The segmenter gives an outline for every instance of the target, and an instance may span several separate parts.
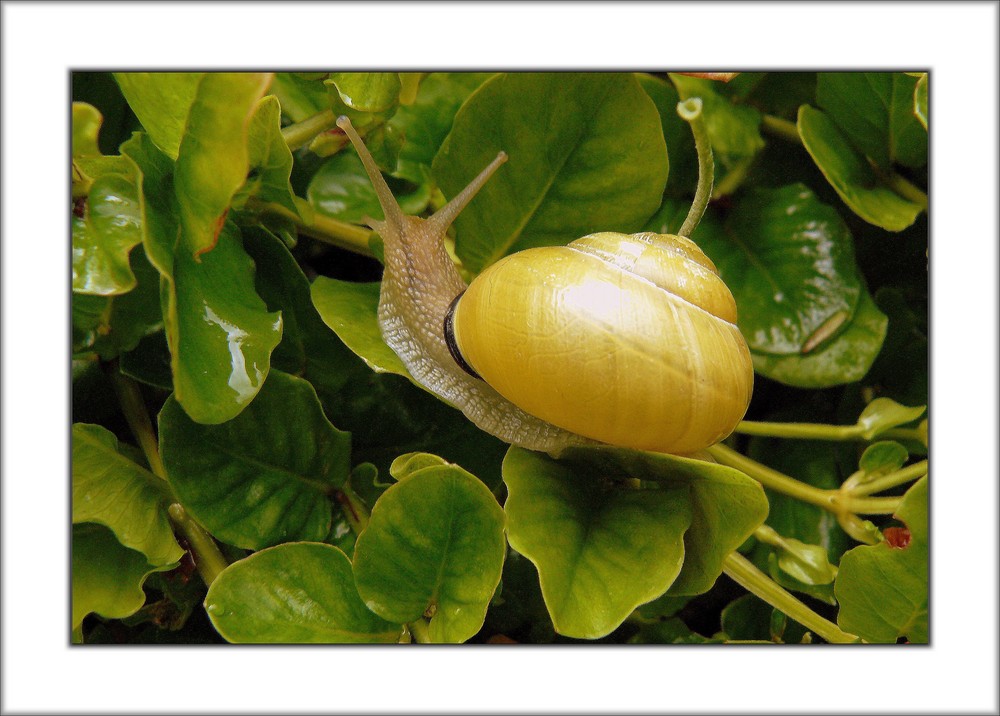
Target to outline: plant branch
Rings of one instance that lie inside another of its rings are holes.
[[[264,214],[283,218],[292,222],[301,233],[314,239],[370,258],[375,257],[369,246],[369,240],[374,233],[370,230],[356,225],[331,218],[314,211],[310,221],[305,221],[286,208],[278,204],[251,199],[247,203],[247,208]]]
[[[721,444],[708,447],[707,451],[720,463],[740,470],[759,482],[765,487],[833,512],[839,511],[836,506],[836,492],[818,488],[788,476],[749,458]]]
[[[117,361],[108,366],[110,376],[127,422],[147,458],[152,472],[167,482],[167,474],[158,450],[158,441],[153,431],[152,424],[136,383],[119,371]],[[175,502],[168,507],[168,514],[175,528],[183,534],[189,544],[196,567],[208,587],[228,563],[209,534],[188,516],[181,504]]]
[[[919,479],[928,473],[928,460],[923,460],[854,487],[849,491],[852,496],[861,497],[884,491]]]
[[[320,134],[335,126],[337,117],[331,109],[326,109],[304,120],[287,126],[281,129],[282,135],[291,152],[303,146]]]
[[[748,560],[737,552],[733,552],[726,557],[723,564],[723,572],[746,589],[830,643],[857,643],[861,641],[857,636],[843,631],[835,624],[819,615],[771,579]]]
[[[702,110],[703,104],[701,98],[693,97],[677,104],[677,110],[680,117],[689,123],[694,137],[699,165],[699,177],[694,200],[687,216],[678,232],[680,236],[689,237],[697,227],[705,212],[712,195],[714,179],[714,163],[711,144]]]
[[[836,441],[841,441],[855,439],[863,439],[863,427],[859,425],[840,426],[836,425],[808,423],[785,423],[775,422],[741,421],[737,426],[734,432],[747,435],[788,438]]]
[[[761,124],[761,129],[772,135],[793,143],[802,144],[796,123],[768,114],[763,114]]]

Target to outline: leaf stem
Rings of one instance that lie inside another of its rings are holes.
[[[900,196],[918,205],[926,211],[928,207],[928,197],[926,193],[901,175],[892,171],[887,172],[880,172],[880,176],[887,186]]]
[[[311,220],[306,221],[284,207],[274,203],[250,200],[247,207],[251,210],[283,218],[292,222],[301,233],[314,239],[370,258],[375,257],[368,243],[374,232],[360,226],[328,217],[313,210]]]
[[[919,479],[928,473],[928,460],[923,460],[857,486],[850,490],[851,496],[861,497],[884,491],[903,484]]]
[[[707,451],[720,463],[740,470],[759,482],[765,487],[833,512],[839,511],[836,506],[836,492],[821,489],[795,479],[751,459],[721,444],[708,447]]]
[[[107,368],[127,422],[145,455],[153,473],[166,482],[167,474],[158,450],[158,442],[136,382],[119,371],[117,361],[113,361]],[[175,528],[183,534],[188,543],[196,566],[206,585],[209,586],[228,563],[209,534],[189,517],[182,506],[175,502],[168,507],[168,514]]]
[[[768,133],[772,135],[800,145],[803,143],[799,134],[797,126],[794,122],[768,114],[762,115],[761,128]]]
[[[789,423],[750,421],[741,421],[736,427],[735,432],[747,435],[818,440],[841,441],[862,438],[863,427],[859,425],[840,426],[836,425],[808,423]]]
[[[714,179],[714,163],[711,144],[703,114],[703,103],[701,98],[693,97],[677,104],[677,111],[681,118],[689,123],[693,134],[699,163],[699,178],[693,202],[688,214],[678,232],[680,236],[689,237],[697,227],[705,212],[712,195]]]
[[[190,548],[195,565],[206,586],[210,586],[222,571],[227,567],[228,563],[209,534],[189,516],[183,506],[178,503],[173,503],[168,508],[168,513],[173,523],[184,535]]]
[[[830,643],[857,643],[861,641],[857,636],[843,631],[835,624],[819,615],[767,576],[748,560],[736,551],[726,556],[723,565],[723,571],[731,578],[746,589]]]
[[[421,618],[407,624],[414,641],[418,643],[428,644],[433,643],[429,633],[429,625],[426,619]]]
[[[287,126],[281,129],[282,135],[291,152],[305,145],[321,133],[335,126],[337,117],[331,109],[326,109],[304,120]]]

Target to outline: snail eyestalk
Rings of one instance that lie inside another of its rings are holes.
[[[701,98],[693,97],[677,104],[678,115],[690,124],[695,142],[699,165],[699,178],[693,203],[686,218],[678,232],[680,236],[689,237],[697,227],[705,212],[711,198],[714,181],[714,162],[711,144],[702,112],[703,104]]]

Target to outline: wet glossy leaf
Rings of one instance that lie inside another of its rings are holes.
[[[923,209],[921,205],[901,196],[879,180],[865,158],[852,147],[831,119],[822,112],[804,104],[798,113],[798,130],[805,147],[827,179],[847,206],[865,221],[890,231],[898,232],[910,226]]]
[[[125,175],[109,173],[94,180],[88,193],[83,216],[72,216],[72,289],[77,293],[108,296],[126,293],[135,287],[136,279],[130,268],[130,252],[142,239],[138,193],[134,181]]]
[[[282,321],[279,313],[269,313],[254,289],[254,265],[242,247],[242,240],[234,223],[226,222],[217,248],[199,259],[185,249],[177,251],[179,230],[173,187],[172,162],[141,133],[121,147],[141,173],[143,242],[148,259],[161,272],[161,304],[170,353],[175,396],[195,421],[213,424],[224,422],[238,415],[255,396],[269,371],[270,354],[281,338]]]
[[[518,73],[497,75],[477,90],[456,115],[453,127],[433,163],[434,176],[446,197],[454,196],[503,149],[510,158],[456,220],[456,250],[468,270],[479,271],[505,254],[534,246],[562,244],[589,233],[602,230],[637,231],[659,206],[667,176],[666,149],[656,107],[631,74],[554,74]]]
[[[281,314],[268,312],[264,303],[254,291],[254,264],[244,250],[238,230],[232,223],[227,223],[221,234],[218,246],[199,261],[185,249],[178,253],[174,264],[173,281],[166,284],[165,289],[173,288],[170,300],[176,309],[164,315],[171,349],[175,396],[191,417],[198,422],[213,424],[224,422],[238,415],[252,400],[268,375],[271,352],[280,341],[283,326]]]
[[[177,158],[179,149],[191,106],[195,99],[199,84],[206,73],[138,72],[120,72],[113,75],[130,106],[157,147],[173,159]]]
[[[102,426],[76,423],[72,429],[72,523],[99,523],[109,528],[122,545],[140,553],[150,565],[157,566],[176,563],[184,553],[175,538],[165,510],[171,499],[170,490],[166,483],[121,453],[117,438]]]
[[[692,236],[714,262],[733,293],[739,307],[738,324],[754,353],[786,355],[804,352],[819,331],[825,330],[834,319],[847,323],[854,314],[862,291],[861,280],[855,263],[852,237],[846,225],[833,208],[822,203],[809,188],[800,183],[773,189],[762,189],[746,193],[734,208],[723,230],[709,218]]]
[[[919,168],[927,162],[927,136],[925,128],[919,123],[914,102],[917,79],[905,73],[871,72],[826,72],[818,74],[816,100],[820,107],[855,147],[885,170],[889,170],[891,164],[897,162],[909,167]]]
[[[859,381],[866,376],[882,348],[886,333],[888,320],[875,305],[867,291],[862,292],[854,317],[832,341],[827,342],[805,355],[774,356],[755,352],[751,354],[755,372],[785,384],[802,388],[822,388]]]
[[[373,507],[369,524],[357,540],[354,558],[354,571],[360,595],[371,610],[392,622],[410,622],[426,616],[430,619],[428,630],[432,642],[463,642],[477,633],[483,624],[488,605],[500,580],[506,548],[504,536],[505,515],[488,488],[477,478],[456,466],[428,466],[405,477],[387,490]]]
[[[205,599],[206,610],[215,628],[231,643],[395,643],[402,636],[402,626],[382,620],[365,606],[358,595],[349,559],[341,550],[326,544],[301,542],[281,545],[260,551],[231,565],[213,582]]]
[[[926,406],[907,407],[887,398],[876,398],[867,405],[859,417],[858,424],[864,429],[863,436],[869,441],[889,429],[915,421],[926,412]]]
[[[348,477],[350,466],[350,437],[327,422],[312,386],[305,381],[273,370],[253,403],[236,418],[220,425],[201,425],[191,420],[174,397],[169,398],[159,416],[160,450],[174,492],[187,511],[219,539],[244,549],[259,549],[292,540],[322,541],[331,527],[331,495]]]
[[[700,594],[711,588],[720,574],[725,557],[743,543],[767,515],[768,505],[761,485],[737,470],[710,462],[667,455],[616,448],[571,448],[562,453],[562,459],[613,479],[637,479],[656,483],[664,487],[684,486],[688,489],[692,518],[691,525],[684,536],[684,564],[676,581],[670,586],[669,594],[676,596]]]
[[[537,565],[544,599],[556,631],[566,636],[589,639],[602,637],[614,630],[638,606],[662,595],[677,577],[685,558],[684,535],[691,523],[692,508],[688,491],[684,485],[655,490],[639,490],[606,482],[600,469],[588,470],[581,464],[568,465],[523,449],[511,448],[504,462],[504,480],[509,491],[504,511],[508,513],[510,545]]]
[[[365,361],[371,369],[380,372],[388,372],[410,378],[409,374],[399,358],[383,341],[377,319],[377,308],[379,299],[380,283],[355,283],[318,276],[311,286],[312,300],[322,319],[353,352]]]
[[[245,181],[250,167],[249,128],[258,103],[271,79],[269,73],[208,73],[201,79],[189,113],[177,155],[174,182],[182,232],[181,243],[183,250],[198,256],[215,247],[233,196]]]
[[[145,601],[145,595],[142,586],[148,574],[170,568],[150,566],[141,553],[121,545],[110,530],[100,524],[82,523],[73,525],[72,538],[72,627],[77,628],[88,614],[96,613],[106,618],[119,619],[133,614],[141,608]]]
[[[895,643],[899,637],[907,637],[910,642],[926,643],[928,639],[928,545],[927,536],[928,482],[925,476],[908,490],[897,513],[897,517],[904,522],[910,533],[910,542],[903,548],[893,547],[887,542],[855,548],[843,556],[835,586],[835,593],[840,605],[838,623],[842,629],[872,642]]]

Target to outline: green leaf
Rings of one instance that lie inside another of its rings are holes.
[[[893,162],[917,169],[927,163],[927,133],[918,120],[914,100],[917,79],[905,73],[889,73],[827,72],[818,74],[816,94],[817,103],[850,141],[864,155],[870,158],[884,170],[889,170]]]
[[[404,136],[405,140],[399,154],[396,175],[418,184],[429,181],[431,167],[434,158],[449,132],[457,112],[469,95],[491,77],[491,73],[477,73],[457,72],[453,73],[432,73],[421,81],[418,93],[414,104],[401,106],[388,124]]]
[[[471,95],[456,116],[451,131],[433,163],[433,173],[445,196],[454,196],[503,149],[510,158],[456,220],[456,250],[464,265],[475,273],[508,253],[536,246],[564,244],[588,233],[607,230],[628,232],[638,230],[660,205],[667,175],[666,149],[656,107],[630,74],[514,73],[495,76]]]
[[[130,251],[142,240],[138,194],[134,181],[121,174],[109,173],[95,179],[90,188],[82,217],[74,215],[72,219],[72,290],[77,293],[108,296],[126,293],[136,286],[136,278],[129,266]]]
[[[326,544],[301,542],[281,545],[260,551],[227,567],[212,584],[205,599],[205,607],[212,624],[226,640],[236,643],[396,643],[402,635],[401,625],[384,621],[369,610],[358,595],[349,559],[341,550]]]
[[[684,537],[684,565],[676,581],[670,586],[669,594],[676,596],[700,594],[710,589],[720,574],[725,557],[743,543],[764,520],[768,510],[768,503],[761,485],[738,470],[710,462],[656,453],[635,451],[622,448],[568,448],[560,458],[610,479],[656,482],[663,487],[685,486],[689,490],[692,522]]]
[[[206,73],[182,73],[160,72],[149,73],[133,72],[120,72],[113,75],[130,106],[157,147],[173,160],[177,158],[191,106],[195,99],[199,84]]]
[[[733,103],[718,92],[718,82],[671,73],[670,77],[682,100],[699,96],[703,103],[703,113],[714,157],[726,173],[739,175],[746,171],[755,155],[765,146],[760,133],[761,113],[752,107]],[[717,177],[716,187],[727,185],[726,176]]]
[[[121,147],[141,173],[143,242],[148,259],[161,272],[161,304],[171,360],[175,396],[194,421],[214,424],[233,419],[253,399],[268,374],[271,352],[281,339],[282,315],[270,312],[254,290],[254,265],[242,247],[240,232],[232,222],[225,223],[217,248],[199,259],[185,249],[177,250],[179,231],[173,187],[172,163],[141,133]]]
[[[602,637],[616,629],[637,606],[661,596],[677,577],[685,558],[684,534],[691,523],[691,506],[688,491],[684,485],[655,490],[638,490],[607,483],[599,471],[588,471],[581,465],[565,465],[537,453],[511,447],[502,470],[509,494],[505,507],[509,523],[509,539],[512,547],[532,561],[538,568],[543,596],[557,633],[586,640]]]
[[[310,204],[319,214],[352,223],[361,223],[369,219],[384,220],[384,215],[375,191],[358,155],[353,152],[340,152],[327,160],[314,175],[307,190],[307,198]],[[419,186],[407,193],[393,192],[405,214],[417,214],[425,209],[430,197],[429,186]]]
[[[922,416],[926,410],[926,406],[920,406],[910,407],[902,405],[888,398],[876,398],[869,403],[862,412],[858,420],[858,425],[863,428],[863,437],[867,440],[871,440],[889,429],[912,422]]]
[[[486,486],[475,477],[456,466],[427,466],[388,488],[373,507],[369,524],[357,540],[354,557],[354,571],[360,595],[371,610],[392,622],[410,622],[428,616],[430,639],[434,642],[463,642],[475,635],[483,625],[487,608],[500,580],[506,548],[504,537],[505,514]]]
[[[798,581],[811,586],[829,584],[836,578],[837,568],[829,563],[827,550],[819,545],[807,544],[793,538],[783,537],[777,557],[777,563],[781,570]]]
[[[738,640],[771,641],[773,637],[771,631],[771,615],[775,610],[768,604],[753,594],[747,594],[727,604],[723,609],[720,616],[722,629],[728,640]]]
[[[295,215],[299,215],[299,210],[290,181],[290,176],[293,166],[293,157],[281,132],[281,109],[277,99],[273,95],[261,99],[254,109],[247,136],[248,163],[252,175],[239,193],[257,196],[262,201],[273,202],[286,208]]]
[[[412,379],[401,360],[383,340],[377,319],[380,283],[353,283],[320,276],[312,283],[311,292],[313,302],[324,323],[335,332],[348,348],[361,358],[373,371],[393,373]]]
[[[150,566],[141,553],[121,545],[110,530],[98,524],[83,523],[73,525],[72,538],[72,628],[77,629],[88,614],[95,613],[110,619],[119,619],[133,614],[141,608],[146,598],[142,586],[147,576],[154,572],[171,568],[167,566]]]
[[[852,238],[848,228],[833,208],[822,203],[809,188],[799,183],[773,189],[761,189],[742,195],[724,229],[710,219],[702,223],[692,237],[711,258],[733,293],[739,307],[738,324],[754,353],[786,355],[801,353],[830,331],[832,323],[846,324],[854,314],[862,291],[861,280],[855,262]]]
[[[110,529],[122,545],[144,555],[144,559],[154,566],[175,564],[184,553],[176,541],[166,511],[172,496],[166,483],[122,454],[115,435],[101,426],[76,423],[72,429],[72,519],[74,524],[86,522],[102,524]]]
[[[859,461],[859,468],[866,473],[867,480],[898,470],[906,462],[909,456],[908,452],[904,446],[894,441],[881,441],[872,444],[866,448]]]
[[[917,119],[926,131],[928,128],[928,75],[924,72],[918,79],[914,89],[914,112]]]
[[[777,356],[751,352],[754,370],[759,374],[788,385],[804,388],[823,388],[862,380],[868,373],[882,347],[886,335],[888,319],[879,311],[867,291],[862,291],[855,315],[835,339],[804,355]]]
[[[928,543],[927,538],[928,480],[924,476],[906,492],[896,516],[906,524],[910,538],[908,544],[902,548],[891,546],[888,541],[871,546],[858,546],[843,556],[835,585],[835,595],[840,604],[838,623],[841,628],[870,642],[894,643],[902,636],[915,643],[928,643]]]
[[[692,132],[689,124],[676,112],[680,97],[672,83],[642,72],[635,75],[642,88],[654,102],[658,111],[669,157],[669,170],[666,192],[670,196],[691,197],[696,187],[698,179],[698,160]],[[688,211],[686,206],[681,217],[681,222]]]
[[[101,155],[98,143],[98,135],[103,119],[101,113],[93,106],[84,102],[72,102],[72,135],[71,144],[73,157],[90,155],[94,156]]]
[[[259,549],[292,540],[322,541],[331,527],[331,495],[347,478],[350,468],[350,437],[329,424],[310,383],[274,370],[252,404],[236,418],[220,425],[201,425],[191,420],[173,397],[168,399],[159,416],[160,450],[172,488],[186,510],[220,540],[242,548]]]
[[[367,113],[379,113],[389,111],[398,104],[401,85],[398,74],[393,72],[338,72],[330,74],[325,84],[334,89],[344,104],[355,111]]]
[[[330,107],[326,86],[323,81],[325,73],[316,78],[303,78],[300,73],[278,72],[274,77],[270,90],[279,100],[282,112],[293,122],[300,122]]]
[[[310,284],[295,259],[282,241],[264,231],[249,231],[245,239],[245,249],[256,264],[256,289],[271,311],[280,311],[283,325],[282,338],[271,358],[273,368],[304,378],[310,382],[320,395],[336,393],[350,381],[357,379],[360,372],[367,372],[364,366],[323,322],[312,301]]]
[[[822,112],[804,104],[799,110],[797,127],[804,146],[833,188],[852,211],[867,222],[893,232],[901,231],[911,225],[923,209],[921,205],[899,195],[878,178],[863,156],[851,146],[831,119]]]
[[[215,247],[233,196],[246,180],[250,166],[249,127],[258,103],[272,78],[269,73],[208,73],[202,78],[193,101],[178,151],[174,176],[174,182],[182,234],[181,245],[184,251],[199,256]]]

